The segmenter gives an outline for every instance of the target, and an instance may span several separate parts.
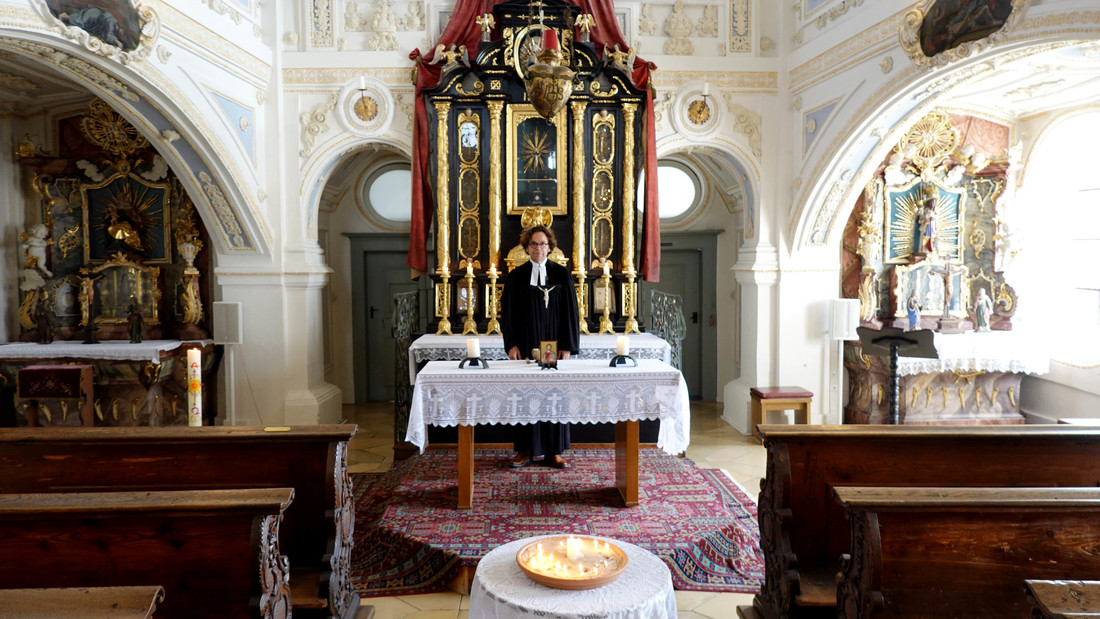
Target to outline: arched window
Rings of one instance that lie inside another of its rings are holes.
[[[410,207],[411,201],[411,175],[409,163],[395,163],[379,167],[368,175],[362,186],[362,201],[370,211],[387,222],[398,224],[409,224],[411,217]]]
[[[698,206],[701,200],[702,192],[699,177],[692,168],[678,161],[660,161],[657,166],[660,216],[661,220],[675,220],[686,216]],[[639,176],[637,201],[639,211],[644,212],[645,191],[645,171]]]
[[[1011,264],[1013,278],[1019,275],[1020,316],[1031,326],[1048,334],[1054,358],[1069,361],[1099,363],[1100,359],[1100,270],[1095,267],[1100,253],[1100,179],[1096,175],[1093,151],[1100,138],[1100,111],[1067,117],[1047,129],[1029,157],[1024,182],[1017,196],[1018,219],[1010,229],[1009,250],[1021,249],[1015,262]]]

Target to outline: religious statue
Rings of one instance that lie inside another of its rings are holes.
[[[54,274],[47,268],[46,248],[49,243],[48,239],[49,231],[47,227],[40,222],[31,226],[25,234],[21,235],[24,243],[24,265],[27,270],[37,269],[41,274],[48,278]]]
[[[922,305],[918,297],[915,288],[910,294],[906,304],[906,308],[908,320],[908,330],[911,331],[919,329],[920,312]]]
[[[925,200],[917,213],[919,237],[917,252],[935,254],[935,240],[937,227],[936,214],[936,198],[932,197]]]
[[[47,293],[43,291],[37,303],[35,316],[36,318],[36,332],[38,344],[50,344],[53,340],[53,326],[52,308],[49,302],[49,298]]]
[[[975,330],[980,331],[990,331],[990,318],[993,312],[993,304],[992,300],[986,293],[985,288],[979,288],[972,307],[975,319]]]
[[[144,320],[140,306],[135,298],[132,296],[128,308],[128,323],[130,343],[141,343],[143,340],[143,324]]]

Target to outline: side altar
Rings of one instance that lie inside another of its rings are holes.
[[[898,365],[899,394],[898,407],[901,424],[918,425],[964,425],[1024,424],[1025,420],[1020,411],[1020,385],[1023,374],[1042,374],[1049,370],[1049,358],[1039,343],[1017,332],[974,332],[965,334],[935,334],[934,339],[939,359],[900,358]],[[889,358],[864,355],[859,342],[848,342],[845,347],[844,363],[849,375],[848,403],[845,408],[844,422],[858,424],[884,424],[889,420]]]
[[[210,417],[216,412],[216,372],[220,357],[217,346],[209,339],[188,341],[170,340],[146,340],[138,344],[119,340],[87,344],[76,342],[57,341],[47,345],[32,343],[13,343],[0,345],[0,393],[14,393],[20,370],[45,363],[63,368],[74,364],[91,367],[93,375],[93,425],[98,426],[154,426],[187,425],[186,351],[194,347],[202,351],[203,400],[206,425],[213,425]],[[79,407],[60,398],[47,398],[36,401],[38,408],[37,425],[80,426],[82,421],[73,412]],[[23,425],[25,412],[31,403],[14,398],[18,425]]]
[[[1009,129],[992,121],[934,109],[910,127],[863,190],[844,231],[842,295],[860,300],[860,325],[870,329],[933,330],[939,359],[901,358],[898,364],[898,422],[909,424],[1024,424],[1019,408],[1021,379],[1024,373],[1046,373],[1049,360],[1042,346],[1013,329],[1019,298],[1010,282],[1012,264],[1019,250],[1013,243],[1013,204],[1018,150],[1009,144]],[[845,344],[844,365],[848,373],[849,398],[843,414],[845,423],[889,423],[890,358],[864,355],[858,341]]]

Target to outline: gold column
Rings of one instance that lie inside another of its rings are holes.
[[[579,314],[579,328],[581,333],[590,334],[586,319],[588,312],[585,258],[585,215],[586,211],[584,173],[585,163],[584,140],[584,118],[587,102],[583,101],[572,102],[574,150],[573,157],[573,262],[575,266],[574,273]]]
[[[486,290],[486,312],[489,319],[485,335],[502,333],[499,321],[499,304],[497,300],[497,283],[501,236],[500,225],[501,218],[502,174],[501,170],[502,150],[501,122],[503,105],[503,101],[488,101],[491,125],[489,191],[489,231],[488,284]]]
[[[627,280],[623,287],[623,300],[626,319],[624,333],[640,333],[640,328],[635,317],[637,312],[634,258],[635,197],[634,174],[634,120],[637,103],[623,103],[625,142],[623,168],[623,235],[622,268]]]
[[[448,122],[450,103],[443,101],[435,103],[437,115],[437,154],[438,168],[436,184],[437,197],[436,202],[437,228],[436,232],[437,272],[442,276],[442,285],[436,285],[436,312],[440,319],[436,334],[452,334],[449,318],[450,281],[449,255],[449,145]]]

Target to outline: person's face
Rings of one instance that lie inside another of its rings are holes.
[[[547,235],[541,231],[535,233],[531,236],[526,249],[532,261],[542,263],[546,258],[550,250]]]

